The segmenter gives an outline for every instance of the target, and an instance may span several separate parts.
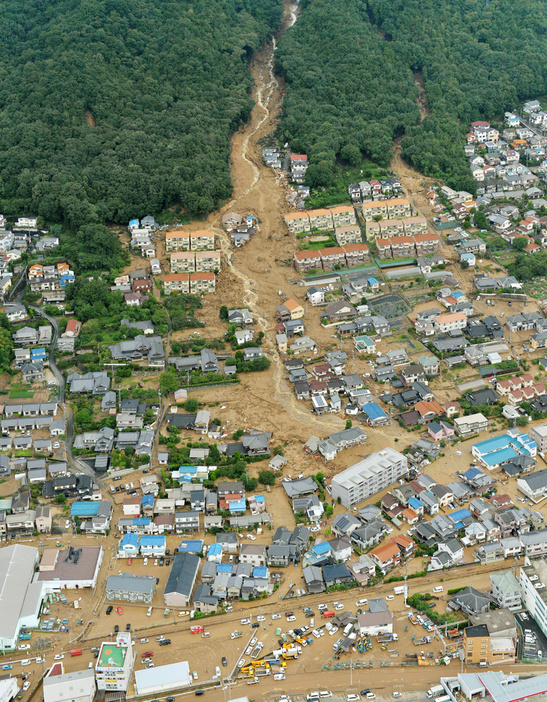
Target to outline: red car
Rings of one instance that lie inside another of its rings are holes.
[[[117,606],[116,610],[118,615],[122,615],[123,614],[123,610],[121,606]]]
[[[147,651],[142,654],[142,657],[153,657],[153,652],[151,651]]]

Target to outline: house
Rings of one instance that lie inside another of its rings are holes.
[[[384,544],[369,552],[369,556],[374,560],[384,575],[399,563],[401,558],[401,553],[396,543],[391,541]]]
[[[472,587],[467,587],[455,594],[450,598],[449,603],[452,608],[458,610],[462,610],[465,614],[474,615],[487,612],[490,608],[491,603],[491,599],[479,591]]]
[[[49,505],[39,505],[36,509],[35,524],[36,522],[36,530],[40,533],[50,533],[52,525],[51,506]]]
[[[357,316],[357,310],[351,303],[344,301],[337,301],[329,305],[323,310],[322,315],[327,318],[329,322],[343,321]]]
[[[239,557],[240,563],[248,563],[254,566],[262,566],[266,565],[266,550],[265,546],[254,544],[242,544],[240,548],[240,553]]]
[[[357,620],[360,636],[376,636],[393,633],[393,616],[388,610],[375,612],[367,611],[359,615],[358,616]]]
[[[304,309],[301,304],[297,302],[294,298],[290,298],[281,305],[277,307],[277,316],[280,321],[284,321],[300,319],[304,317]]]
[[[512,610],[517,610],[521,608],[521,591],[519,582],[510,570],[500,571],[490,574],[490,580],[492,588],[492,596],[496,604],[502,608]]]
[[[187,607],[190,601],[192,592],[195,584],[200,563],[200,559],[197,555],[190,553],[179,553],[173,558],[173,563],[164,591],[164,602],[167,607]]]

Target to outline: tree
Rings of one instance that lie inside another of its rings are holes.
[[[276,477],[273,471],[267,470],[261,470],[258,475],[258,482],[264,485],[269,485],[271,486],[275,484]]]
[[[198,400],[194,398],[188,398],[183,404],[184,409],[188,412],[192,414],[197,412],[199,408],[200,404]]]
[[[345,428],[346,430],[351,428],[352,426],[352,421],[351,419],[347,419],[345,423]]]
[[[224,321],[228,321],[228,307],[225,305],[220,306],[219,315],[220,320]]]
[[[521,252],[525,249],[528,244],[528,242],[527,238],[523,237],[518,237],[513,240],[512,244],[512,248],[516,250]]]
[[[60,493],[55,497],[54,502],[59,505],[63,505],[66,504],[67,499],[65,494],[64,493]]]
[[[180,387],[180,382],[177,376],[175,369],[172,367],[168,367],[166,371],[160,375],[160,381],[159,383],[161,392],[165,395],[172,393]]]
[[[523,415],[520,415],[516,420],[516,425],[520,427],[524,427],[524,426],[528,425],[529,421],[527,416]]]

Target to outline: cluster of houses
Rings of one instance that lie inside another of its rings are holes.
[[[247,243],[256,232],[258,227],[258,224],[254,216],[249,214],[245,216],[234,212],[229,212],[222,215],[222,227],[230,236],[233,245],[238,248]]]
[[[54,265],[50,265],[34,264],[29,267],[27,272],[28,280],[28,288],[33,292],[56,291],[54,290],[62,289],[75,282],[75,274],[70,268],[69,264],[65,262],[60,262]]]
[[[353,203],[357,203],[366,202],[372,200],[379,200],[398,196],[402,191],[402,187],[399,179],[395,177],[379,181],[375,179],[368,181],[362,181],[348,186],[348,193]]]
[[[136,219],[130,220],[128,226],[128,230],[130,237],[130,247],[139,250],[140,254],[143,258],[156,259],[156,247],[153,241],[154,233],[159,229],[158,225],[153,216],[147,215],[140,220]]]
[[[161,273],[161,268],[158,259],[152,259],[150,269],[140,268],[131,271],[114,279],[111,291],[120,292],[124,295],[124,299],[127,306],[139,306],[144,302],[148,300],[152,290],[152,281],[149,274],[157,274]]]

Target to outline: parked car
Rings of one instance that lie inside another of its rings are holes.
[[[227,660],[225,656],[223,656],[221,660],[222,662],[222,664],[225,668],[227,665]]]
[[[106,615],[110,615],[113,610],[113,606],[111,605],[109,605],[106,610]]]

